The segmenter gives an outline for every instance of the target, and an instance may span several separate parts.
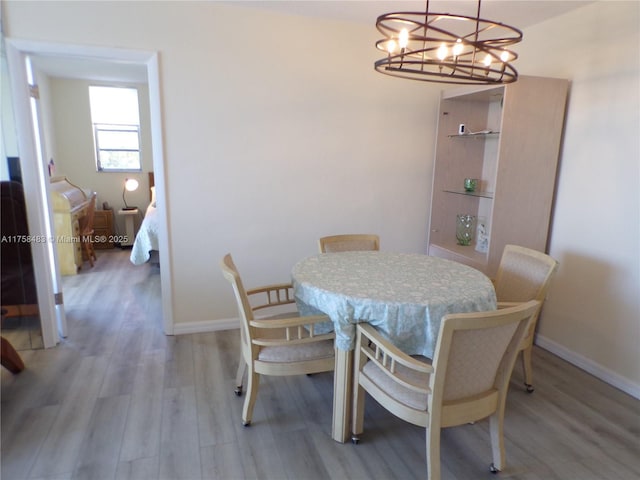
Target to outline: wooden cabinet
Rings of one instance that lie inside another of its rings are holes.
[[[564,118],[568,84],[568,80],[521,76],[516,83],[497,86],[470,86],[443,91],[440,103],[433,181],[428,252],[432,255],[451,259],[474,267],[491,276],[495,275],[505,244],[516,244],[542,251],[546,248]],[[458,245],[456,238],[456,219],[458,214],[475,216],[476,224],[483,223],[488,237],[488,246],[484,252],[476,243],[478,232],[469,246]],[[464,188],[464,178],[479,179],[476,191],[467,193]],[[464,134],[459,134],[461,124],[465,125]]]
[[[114,248],[113,239],[113,210],[96,210],[94,214],[94,249],[109,249]]]

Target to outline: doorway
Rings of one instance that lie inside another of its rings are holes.
[[[30,128],[29,93],[24,70],[28,56],[43,65],[50,64],[69,69],[66,74],[80,75],[83,70],[85,75],[105,75],[104,71],[136,71],[143,74],[148,87],[151,134],[151,146],[153,154],[153,168],[160,215],[159,235],[160,247],[160,277],[164,334],[173,335],[173,329],[170,263],[168,259],[168,241],[165,201],[164,158],[163,160],[158,60],[156,52],[148,52],[33,42],[7,38],[7,53],[13,93],[16,103],[16,123],[21,151],[25,149],[25,188],[30,195],[29,206],[30,226],[33,231],[53,231],[49,183],[40,179],[49,177],[44,173],[50,166],[44,162],[38,162],[35,152],[39,139],[35,138],[34,129]],[[34,249],[34,266],[40,280],[38,286],[39,304],[43,317],[43,334],[46,329],[53,330],[54,343],[45,341],[45,347],[54,346],[59,338],[60,325],[56,325],[56,308],[55,303],[57,265],[51,263],[51,252],[36,245]]]

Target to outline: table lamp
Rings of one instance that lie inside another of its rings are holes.
[[[132,179],[126,178],[124,184],[123,195],[123,199],[125,206],[122,210],[134,210],[138,207],[132,206],[133,207],[128,206],[127,202],[126,201],[126,192],[129,191],[134,191],[138,189],[139,183],[136,179]]]

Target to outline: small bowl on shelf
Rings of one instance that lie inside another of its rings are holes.
[[[470,178],[465,178],[464,181],[464,190],[468,192],[474,192],[476,189],[478,185],[478,179]]]

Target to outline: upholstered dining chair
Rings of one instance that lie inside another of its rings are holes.
[[[226,254],[221,261],[221,268],[224,276],[231,284],[235,294],[241,322],[241,351],[236,379],[236,395],[241,396],[243,391],[243,378],[247,371],[247,391],[242,413],[242,424],[248,427],[251,423],[253,410],[257,396],[260,375],[289,375],[310,374],[334,370],[335,360],[334,333],[317,334],[314,327],[319,323],[330,321],[329,317],[322,315],[301,317],[286,314],[275,317],[256,318],[255,311],[269,312],[271,308],[295,303],[291,284],[274,284],[245,291],[241,278],[230,254]]]
[[[489,417],[493,460],[490,469],[495,473],[505,467],[503,428],[506,397],[510,378],[519,346],[540,303],[535,300],[512,307],[486,312],[477,312],[445,315],[442,320],[432,363],[406,355],[382,336],[375,328],[365,323],[358,323],[355,356],[354,395],[352,424],[353,442],[357,444],[363,431],[365,391],[390,412],[408,422],[426,428],[427,471],[429,480],[440,480],[440,439],[441,429],[465,424]]]
[[[96,194],[94,191],[89,198],[90,202],[86,212],[84,216],[80,218],[79,222],[80,232],[80,242],[91,267],[95,266],[94,265],[93,261],[97,260],[93,244],[95,207],[96,198]]]
[[[328,253],[348,251],[376,251],[380,249],[379,236],[374,234],[346,234],[342,235],[337,235],[321,237],[319,240],[319,247],[320,253]]]
[[[558,262],[547,254],[525,247],[514,245],[505,245],[494,283],[499,308],[510,306],[516,303],[532,300],[540,300],[539,308],[520,347],[525,380],[525,387],[529,393],[534,392],[532,370],[532,350],[536,324],[552,278],[558,266]]]

